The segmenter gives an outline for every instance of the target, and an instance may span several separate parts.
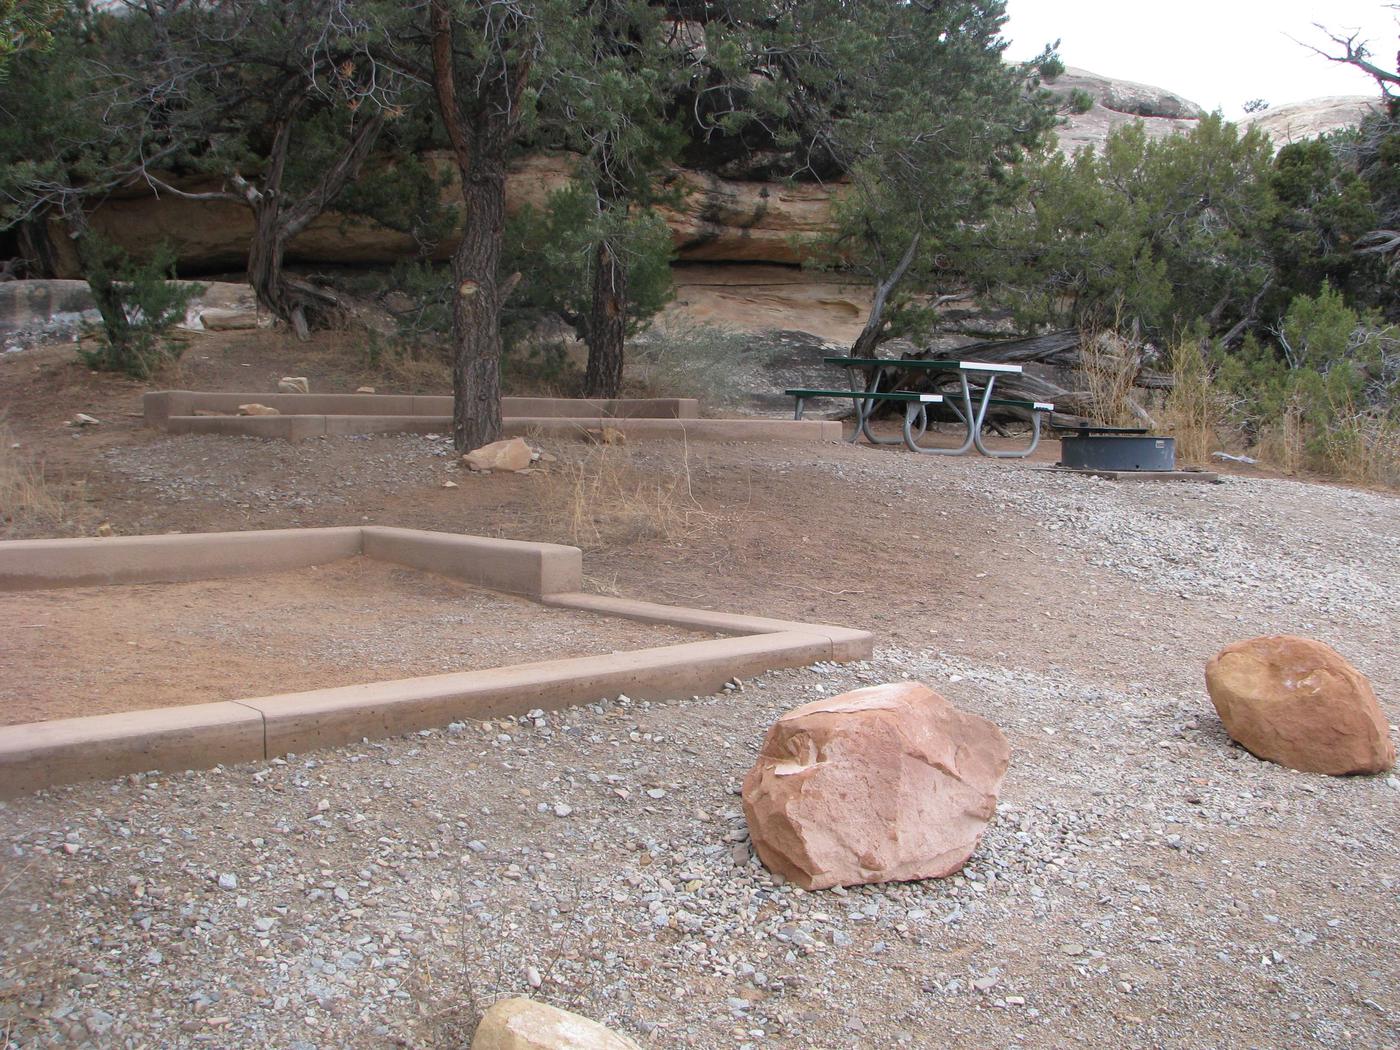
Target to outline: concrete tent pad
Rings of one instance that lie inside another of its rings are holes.
[[[0,727],[0,798],[48,786],[153,769],[173,770],[271,758],[280,754],[444,725],[450,721],[523,713],[533,708],[555,708],[625,693],[636,698],[668,699],[716,691],[732,678],[823,661],[863,659],[871,654],[874,642],[869,632],[581,594],[582,554],[574,547],[373,526],[70,540],[0,542],[0,591],[19,591],[100,585],[150,584],[282,572],[359,556],[383,561],[534,599],[548,606],[720,634],[726,637],[624,652],[218,702]]]

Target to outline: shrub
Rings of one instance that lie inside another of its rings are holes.
[[[146,262],[135,261],[122,249],[91,233],[82,238],[81,254],[86,277],[102,318],[98,347],[94,350],[79,349],[80,356],[92,369],[117,372],[144,379],[179,356],[181,345],[166,337],[170,329],[184,318],[189,302],[204,291],[204,286],[174,281],[174,251],[163,243]]]

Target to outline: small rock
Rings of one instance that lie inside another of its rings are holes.
[[[238,886],[238,880],[235,874],[229,873],[220,873],[217,878],[217,883],[220,888],[227,890],[235,890]]]
[[[257,403],[238,405],[238,414],[242,416],[266,416],[281,415],[280,411],[275,408]]]
[[[282,377],[278,383],[278,393],[296,393],[305,394],[309,393],[309,380],[305,377]]]
[[[491,443],[469,452],[462,457],[465,464],[472,470],[487,472],[514,472],[523,470],[529,467],[532,460],[533,452],[528,444],[520,437]]]
[[[372,386],[361,386],[356,389],[355,393],[360,394],[372,394],[376,393],[376,388]]]
[[[513,998],[495,1003],[482,1017],[471,1043],[471,1050],[641,1050],[634,1041],[583,1016],[525,998]]]
[[[81,412],[74,415],[71,425],[78,427],[92,426],[100,424],[100,420],[90,415]]]

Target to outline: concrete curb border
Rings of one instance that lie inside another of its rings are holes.
[[[282,571],[358,556],[373,557],[536,599],[540,604],[707,631],[726,637],[640,650],[210,703],[0,727],[0,799],[47,787],[156,769],[170,771],[268,759],[279,755],[437,727],[466,718],[486,718],[579,704],[622,693],[641,699],[670,699],[715,692],[731,679],[780,668],[868,658],[874,649],[869,631],[707,611],[581,593],[582,553],[574,547],[374,526],[92,539],[0,542],[0,590],[166,582]]]
[[[143,395],[143,414],[147,424],[176,434],[210,434],[296,441],[325,436],[401,433],[449,433],[451,429],[451,397],[421,395],[287,394],[178,391],[153,391]],[[696,400],[679,398],[617,400],[503,397],[503,436],[544,435],[574,437],[606,427],[619,430],[631,439],[679,438],[689,440],[800,442],[841,441],[842,425],[837,421],[754,418],[734,419],[700,419]],[[268,416],[196,415],[197,411],[236,412],[239,405],[252,402],[279,409],[281,414]]]

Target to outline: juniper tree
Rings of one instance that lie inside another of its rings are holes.
[[[190,199],[228,201],[249,209],[253,224],[247,267],[249,281],[261,305],[291,324],[299,337],[334,312],[334,295],[284,272],[287,244],[330,207],[361,172],[386,121],[400,115],[408,83],[389,55],[385,10],[366,0],[221,0],[212,4],[190,4],[180,0],[130,0],[123,16],[131,23],[128,51],[109,56],[100,78],[120,86],[121,99],[109,114],[131,140],[135,151],[132,178],[158,192]],[[193,191],[178,185],[173,173],[215,175],[221,184],[214,190]]]
[[[925,296],[945,289],[967,235],[1009,191],[1009,171],[1028,149],[1038,146],[1056,119],[1056,102],[1040,86],[1041,73],[1060,69],[1049,49],[1032,64],[1003,62],[1005,10],[1000,0],[953,0],[937,3],[850,3],[839,0],[804,0],[783,5],[757,24],[763,44],[755,68],[763,82],[754,97],[760,120],[772,113],[778,141],[797,147],[794,176],[825,179],[844,173],[850,184],[837,195],[837,227],[828,244],[828,261],[866,278],[874,285],[873,307],[851,353],[873,357],[880,342],[929,321]]]

